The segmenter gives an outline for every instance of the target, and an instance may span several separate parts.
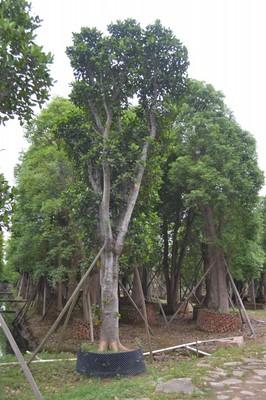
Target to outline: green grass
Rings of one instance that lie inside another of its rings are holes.
[[[131,398],[147,398],[151,400],[196,399],[212,399],[212,393],[207,387],[205,378],[209,376],[209,371],[216,366],[221,367],[224,362],[237,361],[247,357],[258,357],[263,348],[256,346],[232,347],[226,350],[220,350],[203,359],[212,367],[197,367],[198,359],[194,356],[183,361],[172,358],[160,362],[156,361],[152,364],[146,359],[147,372],[131,377],[119,377],[110,379],[90,378],[75,371],[76,361],[66,361],[41,364],[31,363],[30,369],[39,388],[45,400],[123,400]],[[22,400],[30,400],[35,398],[20,366],[0,366],[0,396],[1,400],[17,399]],[[196,394],[192,396],[181,394],[159,394],[155,390],[158,383],[181,377],[190,377],[195,385],[204,392],[201,396]],[[43,353],[38,356],[43,359],[56,358],[73,358],[73,354],[55,354]],[[15,357],[8,356],[1,359],[1,362],[10,361],[16,361]],[[25,359],[29,358],[28,354]]]
[[[110,400],[123,400],[129,398],[140,398],[147,397],[151,400],[170,399],[185,399],[184,395],[177,396],[177,394],[159,394],[155,392],[156,387],[159,381],[166,381],[174,378],[188,376],[190,377],[193,369],[193,379],[198,380],[198,376],[202,374],[203,371],[196,368],[196,359],[191,359],[187,361],[178,362],[173,360],[166,362],[156,362],[151,364],[146,360],[147,372],[132,377],[119,377],[111,379],[89,378],[75,371],[75,361],[65,361],[46,364],[31,364],[30,369],[39,388],[44,398],[51,400],[67,399],[72,400]],[[1,381],[0,384],[0,396],[1,400],[17,399],[22,400],[27,400],[34,399],[34,396],[22,370],[19,365],[13,366],[0,366]],[[55,358],[55,356],[46,353],[40,355],[40,358]],[[65,354],[59,354],[57,358],[73,357],[73,355]],[[1,362],[7,361],[4,357]],[[12,358],[8,356],[8,362]]]

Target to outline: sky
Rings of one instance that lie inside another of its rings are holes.
[[[224,93],[227,106],[232,110],[237,121],[243,129],[247,130],[256,138],[259,166],[266,173],[266,158],[264,154],[266,147],[265,124],[266,64],[265,49],[266,27],[265,21],[266,9],[266,0],[133,0],[32,0],[32,15],[38,15],[42,20],[41,26],[37,31],[37,43],[43,46],[44,50],[54,55],[54,62],[51,68],[51,75],[56,82],[51,91],[51,98],[58,95],[67,97],[70,91],[70,83],[73,79],[72,69],[65,53],[66,47],[72,44],[72,32],[79,32],[81,27],[95,27],[104,32],[109,23],[128,18],[134,18],[144,27],[159,18],[164,26],[171,29],[177,38],[187,47],[190,64],[188,73],[191,78],[205,81]],[[0,126],[0,170],[13,185],[13,169],[19,159],[19,153],[29,145],[23,137],[23,130],[17,121],[9,121],[5,126]],[[266,185],[260,194],[266,195]]]

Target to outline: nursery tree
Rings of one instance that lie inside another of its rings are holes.
[[[118,259],[122,252],[127,231],[136,202],[147,163],[149,151],[155,146],[159,123],[169,106],[170,101],[176,101],[185,88],[186,69],[188,65],[186,48],[173,36],[171,31],[163,27],[159,21],[143,30],[136,21],[130,19],[123,22],[119,21],[108,26],[108,34],[104,35],[96,29],[82,28],[80,33],[73,34],[73,45],[66,50],[70,58],[76,80],[73,84],[72,99],[78,105],[84,108],[90,119],[90,128],[87,133],[91,146],[87,154],[87,170],[91,187],[99,201],[98,214],[98,226],[99,240],[106,245],[102,260],[102,278],[101,282],[102,298],[102,320],[99,350],[109,349],[118,350],[124,348],[119,339],[118,286]],[[132,98],[135,103],[135,109],[130,113],[125,113]]]
[[[162,264],[166,287],[167,297],[167,313],[174,313],[178,303],[181,299],[180,280],[181,282],[181,272],[189,248],[191,253],[193,242],[193,228],[195,217],[194,210],[188,206],[185,200],[186,188],[183,181],[173,184],[169,176],[169,171],[176,158],[175,149],[176,142],[174,140],[172,150],[165,164],[164,169],[163,183],[159,192],[160,198],[160,202],[158,206],[158,214],[161,218],[162,256]]]
[[[190,81],[188,92],[179,114],[177,125],[177,134],[179,145],[179,154],[172,168],[171,174],[172,182],[178,185],[180,181],[187,186],[184,197],[188,206],[193,208],[196,212],[201,214],[203,223],[203,235],[202,242],[203,256],[206,268],[213,266],[208,280],[207,307],[228,311],[228,302],[225,261],[225,256],[232,259],[238,246],[238,239],[245,240],[246,245],[255,238],[254,211],[258,203],[258,193],[263,183],[263,175],[258,166],[257,160],[255,140],[249,133],[241,129],[224,103],[222,93],[215,91],[211,85],[195,81]],[[232,231],[235,235],[232,241]]]
[[[27,126],[26,135],[31,142],[30,148],[21,156],[21,164],[16,169],[16,176],[19,195],[13,218],[12,233],[8,247],[8,261],[9,267],[17,270],[21,273],[26,272],[35,281],[45,280],[52,286],[57,288],[58,298],[58,309],[62,308],[62,286],[64,281],[68,289],[68,295],[76,284],[76,278],[80,268],[81,254],[79,237],[72,216],[72,212],[66,192],[71,189],[75,181],[75,175],[73,165],[60,143],[57,133],[58,127],[61,121],[65,121],[75,107],[66,99],[56,99],[46,108]]]
[[[0,0],[0,96],[0,124],[17,115],[20,121],[29,120],[33,114],[33,108],[36,104],[41,105],[48,99],[48,94],[49,90],[52,85],[52,80],[49,74],[49,65],[52,61],[52,57],[50,53],[43,52],[42,47],[36,44],[35,39],[36,38],[35,31],[40,25],[41,19],[37,16],[33,18],[30,14],[31,6],[26,0]]]

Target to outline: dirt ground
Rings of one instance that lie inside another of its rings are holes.
[[[243,324],[240,330],[221,334],[205,332],[197,328],[196,323],[192,318],[192,313],[182,317],[177,317],[167,328],[162,315],[156,315],[155,323],[150,326],[152,333],[150,336],[152,350],[156,350],[169,347],[196,341],[203,341],[218,338],[222,338],[236,336],[243,336],[246,343],[253,344],[266,343],[266,311],[258,311],[260,312],[249,311],[249,316],[251,324],[255,332],[255,336],[253,336],[247,323]],[[138,346],[142,347],[144,352],[149,350],[148,338],[145,329],[144,324],[127,324],[120,322],[120,337],[122,344],[130,348],[134,348]],[[30,340],[31,347],[34,348],[46,334],[50,329],[55,319],[55,315],[50,315],[43,319],[37,315],[27,317],[27,328],[26,332],[27,336]],[[77,337],[78,322],[80,321],[79,316],[75,315],[70,320],[61,345],[60,350],[75,353],[83,342],[90,342],[88,333],[87,338],[83,337]],[[63,322],[56,331],[50,337],[44,346],[44,350],[54,352],[61,334]],[[199,343],[199,349],[210,353],[217,349],[220,345],[218,342]],[[97,340],[98,332],[95,330],[96,344]]]

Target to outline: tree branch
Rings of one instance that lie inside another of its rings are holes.
[[[156,123],[155,114],[152,109],[150,113],[150,123],[151,125],[149,138],[144,142],[142,152],[140,157],[138,161],[138,166],[135,177],[134,182],[128,197],[125,213],[121,214],[120,220],[118,226],[118,232],[115,249],[118,255],[120,254],[123,248],[123,246],[128,229],[128,226],[135,206],[139,193],[140,187],[144,173],[146,165],[150,140],[156,137]]]

